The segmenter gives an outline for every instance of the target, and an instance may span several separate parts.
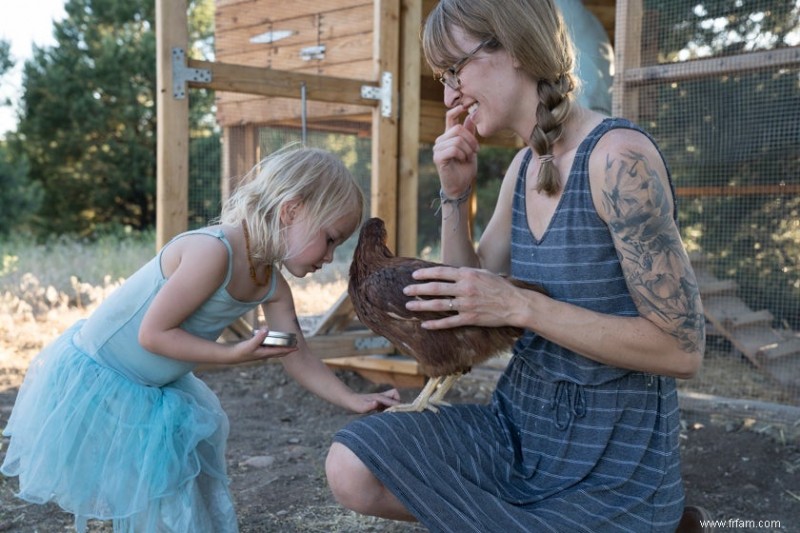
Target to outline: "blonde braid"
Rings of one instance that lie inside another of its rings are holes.
[[[538,94],[540,102],[536,111],[537,123],[532,132],[530,139],[532,145],[539,156],[540,166],[536,188],[537,192],[543,192],[549,196],[555,196],[560,190],[560,175],[553,161],[552,146],[556,143],[563,133],[563,124],[569,114],[571,107],[574,86],[571,75],[564,74],[554,83],[547,80],[538,80]]]

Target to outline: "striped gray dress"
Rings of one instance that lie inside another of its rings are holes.
[[[528,331],[517,342],[513,356],[488,405],[453,405],[436,413],[383,413],[360,418],[339,431],[333,439],[349,447],[430,531],[453,532],[651,532],[674,532],[682,512],[683,500],[679,452],[679,412],[674,379],[611,367],[587,359]],[[553,298],[611,315],[636,316],[637,312],[628,291],[608,229],[594,209],[588,177],[588,158],[600,137],[612,128],[640,128],[622,119],[606,119],[581,143],[557,210],[545,234],[538,241],[529,230],[525,208],[525,174],[532,152],[527,153],[518,177],[514,196],[512,234],[512,276],[544,285]]]

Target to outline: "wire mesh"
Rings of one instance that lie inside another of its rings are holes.
[[[699,378],[682,383],[685,389],[731,397],[774,401],[797,405],[800,394],[800,131],[800,54],[796,53],[800,41],[799,2],[761,0],[729,2],[664,2],[645,0],[640,58],[642,71],[656,73],[625,88],[625,97],[637,102],[634,119],[655,136],[671,169],[677,189],[682,232],[699,277],[709,328],[706,362]]]

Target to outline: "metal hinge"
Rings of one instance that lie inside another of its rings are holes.
[[[178,99],[184,99],[186,96],[186,83],[189,81],[205,83],[209,83],[212,79],[212,75],[210,69],[187,68],[185,51],[181,48],[177,47],[172,49],[173,98]]]
[[[381,115],[384,117],[391,117],[392,113],[392,72],[384,71],[381,77],[381,87],[365,85],[361,87],[361,97],[365,99],[380,100]]]

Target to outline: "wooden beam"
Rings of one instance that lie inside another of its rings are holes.
[[[386,74],[391,75],[391,108],[387,116],[383,111],[379,101],[373,112],[372,141],[371,214],[384,219],[388,235],[387,244],[390,249],[396,250],[397,223],[398,151],[398,100],[400,30],[400,6],[398,0],[375,0],[374,46],[375,78],[379,83]]]
[[[371,0],[358,5],[346,6],[340,4],[338,8],[299,14],[295,11],[294,2],[285,2],[288,9],[295,15],[278,19],[274,10],[281,9],[280,3],[275,0],[255,2],[252,8],[218,9],[215,17],[216,57],[222,61],[239,62],[230,60],[230,55],[258,52],[266,59],[296,65],[304,63],[299,54],[300,48],[322,44],[326,45],[325,61],[339,52],[346,52],[345,47],[336,47],[335,41],[348,42],[358,37],[362,42],[351,45],[355,51],[364,49],[369,54],[373,17],[373,8]],[[268,31],[282,31],[294,32],[286,38],[274,43],[252,42],[254,38]],[[259,17],[251,18],[256,10],[271,11],[269,20]],[[276,64],[275,68],[290,69]],[[248,18],[243,20],[244,12]]]
[[[365,85],[378,86],[379,82],[276,70],[225,63],[189,59],[188,64],[189,68],[209,69],[213,78],[209,83],[190,81],[189,87],[206,88],[221,91],[227,91],[268,96],[299,98],[302,84],[306,84],[306,95],[309,100],[347,104],[378,106],[378,101],[361,97],[361,87]]]
[[[729,197],[762,196],[800,195],[800,185],[794,184],[783,183],[781,184],[749,185],[690,187],[676,187],[676,195],[680,197]]]
[[[158,250],[173,237],[188,228],[188,199],[189,115],[188,94],[180,100],[173,95],[173,49],[177,48],[187,52],[188,42],[187,0],[156,0],[157,76],[157,180],[156,203],[156,245]]]
[[[685,62],[627,69],[620,73],[621,80],[628,87],[637,87],[657,83],[663,83],[736,74],[761,69],[794,68],[800,66],[800,47],[752,52],[744,55],[699,59]]]
[[[641,67],[641,50],[643,9],[642,0],[618,0],[617,4],[615,28],[615,68],[616,72],[613,83],[612,102],[612,115],[624,117],[636,122],[638,118],[639,100],[637,91],[629,90],[624,82],[622,72]]]
[[[400,83],[399,144],[398,194],[397,255],[413,257],[417,255],[418,186],[419,176],[420,112],[420,85],[421,61],[419,37],[419,31],[422,21],[422,0],[403,0],[401,8],[400,59],[399,64],[403,66],[400,70]]]
[[[310,44],[285,45],[269,50],[251,46],[244,46],[220,55],[217,60],[232,64],[237,64],[288,71],[312,70],[325,67],[329,70],[334,70],[349,63],[370,59],[371,47],[363,43],[371,38],[371,34],[357,34],[330,39],[323,43],[325,47],[324,59],[303,60],[301,54],[303,49],[307,48]],[[364,78],[366,74],[362,71],[356,78]],[[337,72],[338,76],[345,77],[341,73]]]
[[[393,355],[360,355],[350,357],[322,359],[325,364],[335,369],[351,370],[356,372],[363,377],[377,384],[386,384],[398,388],[421,388],[428,379],[421,371],[417,362],[409,357]]]
[[[255,165],[262,158],[259,149],[258,128],[254,123],[223,128],[221,189],[222,193],[222,201],[227,200],[230,195],[237,187],[242,179]]]
[[[217,122],[223,127],[240,125],[244,122],[262,125],[269,125],[293,120],[297,125],[301,125],[302,113],[302,103],[298,96],[294,98],[274,97],[267,99],[263,97],[245,98],[222,98],[223,94],[217,93]],[[326,121],[339,121],[362,122],[368,126],[371,122],[372,106],[358,106],[323,102],[307,101],[307,112],[309,127],[315,122]]]

